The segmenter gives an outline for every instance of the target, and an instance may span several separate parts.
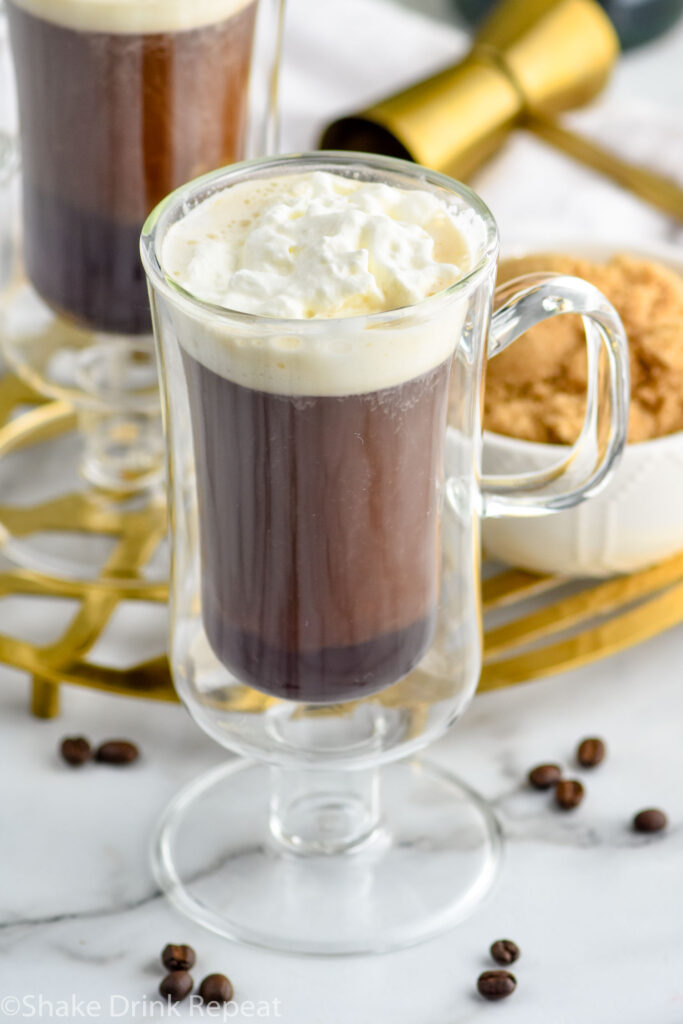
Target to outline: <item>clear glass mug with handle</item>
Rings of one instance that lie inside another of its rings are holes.
[[[619,318],[601,293],[577,277],[545,277],[526,282],[491,316],[498,247],[496,221],[478,196],[454,180],[402,161],[359,155],[324,153],[255,161],[206,176],[176,191],[151,214],[142,234],[142,258],[149,279],[167,435],[173,551],[170,658],[178,694],[202,730],[239,756],[183,789],[163,816],[154,849],[155,870],[164,889],[185,913],[220,933],[265,946],[312,953],[376,952],[414,943],[445,929],[472,908],[494,878],[499,851],[498,827],[487,805],[461,781],[410,757],[438,737],[464,712],[476,689],[481,663],[479,522],[482,515],[542,515],[588,498],[609,477],[625,442],[628,407],[628,350]],[[200,301],[165,272],[160,255],[169,228],[199,202],[234,185],[318,170],[438,194],[460,210],[476,242],[471,270],[452,286],[407,308],[339,319],[288,320],[237,312]],[[480,474],[482,389],[486,362],[537,321],[568,311],[585,315],[590,380],[584,429],[567,463],[535,477],[488,480]],[[602,350],[610,399],[603,404],[598,369]],[[446,444],[447,403],[451,426]]]
[[[75,492],[92,500],[92,520],[160,503],[164,455],[147,288],[139,257],[139,233],[150,210],[174,188],[203,172],[276,150],[277,84],[285,0],[14,0],[5,3],[15,74],[21,160],[22,205],[13,279],[0,295],[0,335],[4,355],[11,369],[41,394],[73,403],[80,413],[78,439],[59,437],[42,456],[45,462],[60,466],[59,479],[38,490],[36,502]],[[4,546],[13,560],[52,575],[89,579],[101,575],[101,545],[64,546],[63,537],[30,535]],[[14,506],[14,479],[0,476],[7,504]]]

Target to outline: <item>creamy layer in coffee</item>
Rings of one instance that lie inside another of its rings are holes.
[[[475,217],[441,195],[319,172],[238,184],[207,199],[170,228],[163,242],[161,261],[168,278],[205,303],[252,315],[220,319],[200,306],[172,319],[182,352],[190,404],[197,474],[204,628],[216,656],[238,679],[274,695],[310,702],[334,702],[368,695],[404,677],[424,655],[433,636],[438,588],[441,453],[450,365],[464,317],[464,304],[448,303],[448,310],[389,319],[372,315],[420,303],[458,281],[476,262],[481,245]]]
[[[145,282],[138,255],[139,232],[148,212],[163,196],[189,178],[243,157],[247,117],[247,96],[257,0],[8,0],[7,5],[18,87],[23,169],[24,243],[28,276],[39,294],[59,312],[91,328],[122,333],[142,333],[151,330]]]

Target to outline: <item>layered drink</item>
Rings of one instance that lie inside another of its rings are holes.
[[[439,586],[439,535],[441,467],[450,366],[463,324],[450,302],[450,316],[386,318],[385,311],[411,306],[457,282],[472,267],[473,247],[462,211],[436,192],[402,189],[321,172],[236,184],[203,201],[168,229],[160,256],[166,276],[202,302],[169,321],[180,347],[191,413],[199,517],[202,617],[206,635],[217,658],[237,679],[276,696],[307,702],[338,702],[368,695],[404,677],[425,654],[433,635]],[[217,319],[215,307],[238,312]],[[206,303],[213,307],[210,317],[201,315]]]
[[[135,334],[151,331],[145,277],[139,262],[138,244],[141,227],[149,210],[171,190],[192,177],[243,157],[247,117],[247,97],[257,0],[8,0],[7,4],[18,89],[22,147],[25,262],[29,278],[40,296],[58,312],[98,330]]]

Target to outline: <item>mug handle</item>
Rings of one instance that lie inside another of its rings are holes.
[[[493,314],[488,341],[488,357],[493,358],[534,325],[556,315],[572,313],[583,316],[587,350],[587,383],[585,420],[578,438],[562,460],[547,469],[515,475],[483,475],[481,481],[481,514],[488,517],[518,516],[527,517],[543,515],[573,507],[595,494],[606,484],[617,465],[626,443],[630,399],[628,345],[623,326],[617,312],[598,289],[581,278],[558,274],[532,274],[505,284],[503,292],[522,287]],[[600,356],[603,345],[607,356],[609,407],[609,428],[606,439],[599,436],[599,414],[602,410]]]

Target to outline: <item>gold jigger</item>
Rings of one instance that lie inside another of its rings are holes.
[[[551,116],[594,99],[606,83],[620,50],[616,33],[605,12],[595,0],[502,0],[478,32],[471,51],[463,61],[358,114],[339,119],[327,127],[321,139],[321,148],[364,151],[404,157],[459,178],[466,178],[497,149],[512,127],[520,124],[558,148],[607,175],[646,200],[679,217],[683,217],[683,188],[644,168],[634,166],[556,124]]]

